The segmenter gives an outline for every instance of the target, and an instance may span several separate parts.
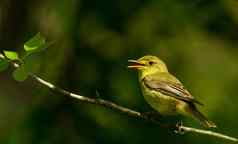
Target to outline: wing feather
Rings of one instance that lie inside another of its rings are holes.
[[[148,76],[143,79],[144,84],[149,88],[160,92],[166,95],[171,96],[180,100],[186,101],[189,102],[196,103],[202,105],[204,105],[203,104],[195,99],[184,87],[181,83],[172,82],[170,81],[166,81],[155,79],[154,79],[151,77]]]

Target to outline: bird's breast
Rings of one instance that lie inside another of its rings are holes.
[[[179,101],[174,98],[170,96],[165,95],[157,91],[153,90],[149,88],[145,85],[144,86],[143,81],[141,87],[143,95],[145,99],[150,106],[161,114],[164,115],[173,115],[177,114],[176,110],[176,106]]]

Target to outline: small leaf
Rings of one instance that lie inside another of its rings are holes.
[[[1,52],[0,55],[0,59],[5,59],[5,57]]]
[[[4,54],[8,59],[13,60],[19,60],[19,58],[18,53],[17,53],[13,51],[3,51]]]
[[[25,70],[24,66],[20,66],[20,67],[16,69],[13,73],[13,78],[17,81],[21,81],[19,82],[26,80],[28,76],[28,72]]]
[[[46,41],[44,37],[39,33],[36,34],[36,35],[25,43],[24,46],[25,51],[30,52],[30,53],[32,52],[36,52],[34,51],[40,50],[46,47]]]
[[[9,65],[8,61],[4,59],[0,59],[0,71],[3,71],[7,69]]]

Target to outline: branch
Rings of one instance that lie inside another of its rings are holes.
[[[212,136],[215,137],[224,139],[236,142],[238,142],[238,139],[233,137],[232,137],[219,133],[207,130],[198,129],[189,127],[181,126],[180,129],[181,127],[182,131],[188,132],[201,134],[206,135]]]
[[[160,126],[172,129],[176,132],[180,134],[187,133],[194,133],[206,135],[231,141],[236,142],[238,142],[238,139],[233,137],[232,137],[219,133],[208,130],[196,129],[197,128],[188,127],[181,125],[172,125],[174,126],[169,125],[165,125],[160,123],[159,120],[152,116],[152,117],[144,113],[138,112],[134,110],[118,105],[115,103],[101,99],[91,98],[70,92],[56,86],[51,83],[46,81],[34,74],[29,74],[32,78],[40,84],[48,88],[53,91],[61,94],[67,96],[77,99],[80,101],[97,105],[100,105],[111,109],[135,118],[149,121],[160,125]],[[19,64],[11,61],[12,66],[16,68],[17,68],[21,65]],[[6,58],[2,55],[0,55],[0,58]]]
[[[89,103],[103,106],[122,113],[135,118],[150,121],[159,124],[164,127],[172,128],[176,131],[181,134],[190,132],[191,133],[196,133],[200,134],[207,135],[219,138],[236,142],[238,142],[238,139],[233,137],[228,136],[223,134],[207,130],[198,129],[194,128],[188,127],[181,125],[172,126],[166,125],[161,124],[160,122],[153,117],[151,117],[143,113],[138,112],[122,106],[116,104],[112,102],[101,99],[90,98],[88,97],[77,94],[75,94],[60,88],[52,84],[33,74],[31,74],[32,78],[34,79],[41,84],[56,92],[63,94],[63,95],[75,98],[83,102],[85,102]]]

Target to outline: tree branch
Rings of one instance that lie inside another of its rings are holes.
[[[116,104],[112,102],[101,99],[90,98],[88,97],[73,93],[70,92],[60,88],[52,84],[33,74],[31,74],[32,78],[44,86],[45,86],[54,91],[62,94],[66,96],[72,97],[77,99],[83,102],[85,102],[89,103],[103,106],[122,113],[135,118],[150,121],[159,124],[164,127],[170,128],[174,130],[180,134],[191,132],[189,133],[196,133],[200,134],[207,135],[219,138],[236,142],[238,142],[238,139],[233,137],[232,137],[219,133],[208,130],[196,129],[197,128],[188,127],[181,125],[176,125],[174,126],[161,124],[160,122],[153,117],[151,117],[143,113],[138,112],[122,106]]]
[[[131,109],[118,105],[115,103],[101,99],[91,98],[84,96],[78,94],[72,93],[54,85],[51,83],[41,78],[34,74],[29,74],[32,78],[40,84],[48,88],[53,91],[61,94],[67,96],[77,99],[80,101],[97,105],[100,105],[111,109],[135,118],[145,120],[158,124],[163,127],[169,128],[180,134],[187,133],[194,133],[206,135],[231,141],[236,142],[238,142],[238,139],[233,137],[228,136],[223,134],[208,130],[196,129],[197,128],[188,127],[181,125],[167,125],[160,123],[158,119],[156,117],[150,116],[145,114]],[[10,61],[13,67],[18,68],[20,65],[18,63]],[[5,57],[2,55],[0,55],[0,58],[4,59]]]

